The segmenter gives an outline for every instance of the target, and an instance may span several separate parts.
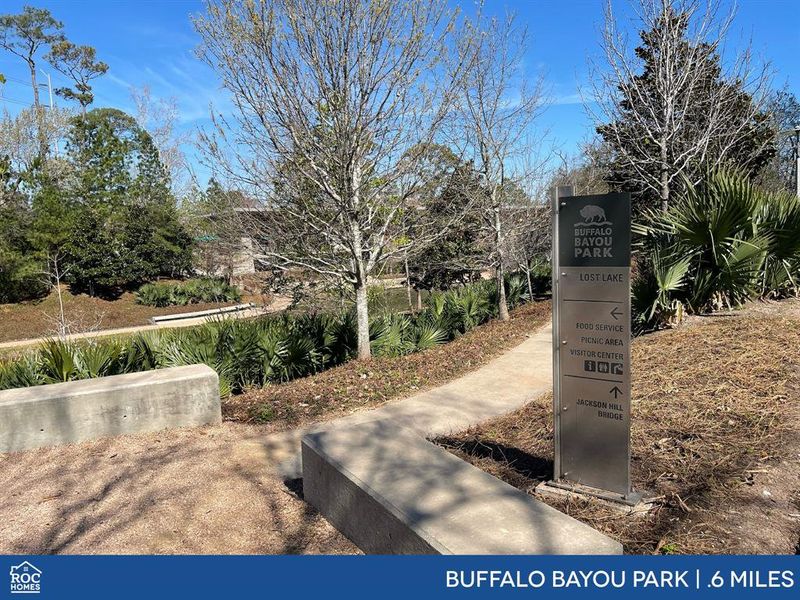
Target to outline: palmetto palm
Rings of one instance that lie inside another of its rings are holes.
[[[649,258],[644,273],[656,290],[653,301],[662,311],[668,307],[675,308],[676,301],[696,312],[734,307],[759,294],[762,288],[764,266],[775,246],[776,232],[763,216],[774,212],[766,209],[774,198],[763,193],[744,176],[721,170],[709,174],[699,185],[684,181],[686,190],[667,212],[652,212],[646,215],[645,223],[634,230],[641,235],[640,243],[644,256]],[[647,284],[638,281],[633,289],[643,296],[647,296]],[[655,314],[651,307],[649,319]]]

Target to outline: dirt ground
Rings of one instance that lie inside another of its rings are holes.
[[[279,479],[264,470],[258,442],[263,432],[259,427],[227,423],[222,426],[178,429],[152,434],[116,437],[83,444],[11,454],[0,454],[0,486],[4,498],[0,506],[0,553],[177,554],[229,554],[358,553],[357,549]]]
[[[545,501],[620,540],[628,553],[735,553],[739,554],[800,553],[800,299],[776,303],[754,303],[741,312],[693,319],[683,327],[638,338],[633,344],[632,473],[633,487],[656,499],[654,507],[645,517],[630,517],[596,501],[542,497]],[[537,483],[553,478],[551,397],[538,399],[517,412],[439,442],[460,457],[532,494]]]
[[[127,292],[112,301],[88,296],[84,294],[72,295],[65,287],[63,297],[67,319],[73,324],[73,333],[106,329],[110,329],[149,324],[149,319],[154,316],[199,311],[230,305],[236,303],[204,303],[160,308],[136,304],[134,293]],[[51,335],[56,332],[56,316],[59,312],[57,295],[53,293],[41,300],[12,304],[0,304],[0,342],[21,340]]]

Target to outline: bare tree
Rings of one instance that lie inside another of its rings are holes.
[[[516,221],[508,216],[527,201],[518,194],[519,182],[531,176],[530,145],[533,124],[545,106],[542,77],[528,80],[521,66],[528,39],[526,28],[517,24],[513,13],[502,19],[486,17],[480,9],[475,21],[466,27],[460,44],[464,53],[471,47],[475,49],[476,59],[470,63],[468,74],[462,79],[463,85],[457,108],[458,115],[454,139],[464,157],[469,160],[482,179],[483,187],[475,201],[481,208],[489,250],[487,262],[494,270],[497,283],[499,317],[505,321],[509,318],[504,283],[504,270],[508,260],[506,255],[510,230]]]
[[[413,240],[404,237],[403,215],[415,206],[415,195],[420,186],[417,166],[443,126],[465,55],[450,55],[450,37],[455,18],[444,0],[331,0],[319,3],[300,0],[258,0],[244,4],[231,0],[207,4],[207,14],[194,20],[202,41],[200,56],[217,71],[224,87],[231,93],[236,110],[232,117],[215,116],[216,134],[203,135],[202,142],[215,173],[246,193],[252,204],[234,212],[238,229],[252,238],[261,262],[273,269],[302,271],[354,289],[358,327],[358,358],[370,358],[367,282],[388,259],[403,257],[406,245],[423,243],[422,234]]]
[[[555,152],[558,163],[544,189],[551,190],[558,185],[565,184],[573,185],[575,195],[601,194],[610,192],[607,180],[607,167],[611,160],[612,150],[600,140],[594,139],[581,144],[577,154],[567,154],[560,152]],[[541,196],[545,197],[546,193]]]
[[[159,153],[159,158],[169,174],[173,191],[178,196],[182,195],[188,182],[188,164],[182,146],[191,141],[191,136],[186,132],[180,132],[177,128],[180,116],[177,99],[173,97],[167,98],[156,98],[152,95],[150,87],[146,85],[140,88],[130,87],[130,94],[136,108],[136,120],[150,135]]]
[[[551,246],[551,228],[550,207],[545,203],[531,205],[525,209],[520,209],[512,218],[518,221],[510,228],[513,234],[509,236],[508,253],[508,259],[515,269],[525,274],[529,297],[533,299],[535,292],[532,277],[533,271],[548,263],[547,259]]]
[[[665,211],[668,206],[671,192],[680,177],[694,175],[698,165],[714,167],[730,159],[734,149],[753,133],[754,124],[763,109],[770,82],[769,65],[756,65],[749,46],[729,60],[721,60],[724,41],[732,25],[735,9],[722,13],[719,0],[638,0],[636,11],[642,27],[642,45],[635,49],[612,12],[611,1],[607,3],[603,35],[604,65],[593,65],[593,92],[586,105],[604,138],[614,149],[631,183],[658,196]],[[759,157],[765,145],[773,142],[768,134],[741,160],[744,164]]]
[[[58,311],[55,316],[47,315],[53,322],[57,336],[61,339],[65,339],[71,332],[71,324],[67,317],[63,297],[62,282],[68,271],[63,269],[61,257],[59,251],[47,254],[46,268],[43,274],[49,287],[55,292],[58,304]]]
[[[13,117],[5,110],[0,117],[0,156],[4,155],[8,156],[13,167],[20,171],[29,170],[33,165],[35,159],[40,156],[41,143],[42,137],[46,146],[57,146],[58,141],[66,137],[69,126],[69,121],[75,114],[73,110],[56,107],[52,110],[37,112],[35,108],[27,108],[20,111]]]

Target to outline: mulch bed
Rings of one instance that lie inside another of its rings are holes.
[[[518,344],[550,318],[550,302],[529,303],[511,312],[511,321],[504,322],[495,320],[480,326],[451,342],[426,351],[395,358],[374,358],[368,362],[352,361],[312,376],[234,396],[223,402],[223,418],[230,421],[273,423],[276,428],[297,427],[314,421],[325,420],[351,413],[356,410],[374,407],[392,399],[412,394],[424,389],[440,385],[473,370]]]
[[[656,507],[645,516],[629,516],[593,500],[543,498],[550,504],[621,541],[627,553],[794,553],[800,551],[800,370],[800,320],[788,310],[764,312],[756,310],[734,316],[707,319],[701,324],[639,338],[633,343],[632,478],[634,487],[656,497]],[[517,487],[532,493],[535,485],[552,477],[552,441],[551,397],[539,399],[516,412],[453,437],[437,441],[456,454]],[[795,310],[797,303],[789,302],[785,308]]]

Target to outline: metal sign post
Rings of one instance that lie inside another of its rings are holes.
[[[553,198],[553,328],[555,456],[553,485],[573,488],[577,486],[590,488],[589,493],[632,503],[639,499],[631,491],[629,468],[630,458],[630,194],[624,193],[573,197],[571,188],[558,188]]]

